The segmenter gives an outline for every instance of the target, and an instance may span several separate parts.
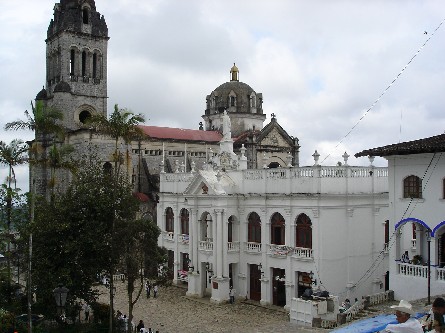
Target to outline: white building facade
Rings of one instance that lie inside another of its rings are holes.
[[[175,283],[188,283],[188,295],[199,297],[209,296],[213,302],[226,302],[229,298],[229,289],[233,286],[237,297],[259,301],[260,303],[289,307],[293,298],[301,296],[306,288],[319,288],[343,298],[353,298],[384,291],[387,272],[387,258],[385,254],[385,227],[388,217],[387,168],[370,167],[352,167],[347,164],[347,154],[344,155],[345,165],[330,167],[317,165],[318,154],[314,153],[315,165],[310,167],[298,167],[251,169],[245,169],[244,156],[242,151],[236,168],[223,167],[219,161],[226,162],[223,156],[215,156],[213,160],[218,162],[194,173],[161,173],[157,222],[162,232],[159,243],[169,250],[169,264]],[[369,274],[369,269],[377,261],[382,263]],[[227,150],[228,142],[221,142],[221,152]]]
[[[444,293],[445,288],[445,160],[442,155],[445,150],[445,135],[439,135],[428,138],[381,147],[363,151],[355,156],[384,156],[388,161],[389,201],[390,215],[389,231],[387,239],[387,245],[389,252],[389,260],[390,284],[396,299],[414,300]],[[406,252],[409,259],[405,259]]]

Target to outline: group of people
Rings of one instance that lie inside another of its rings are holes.
[[[146,295],[147,298],[150,298],[151,292],[152,289],[153,291],[153,297],[156,298],[157,298],[158,292],[158,288],[157,284],[154,284],[152,287],[151,283],[147,280],[145,283],[145,287]]]
[[[421,333],[425,332],[438,333],[445,333],[445,322],[444,318],[445,312],[445,300],[439,296],[434,301],[430,312],[423,324],[418,320],[412,317],[415,313],[411,304],[405,300],[401,300],[398,305],[391,306],[391,308],[395,310],[395,314],[397,322],[396,324],[388,324],[382,333]]]

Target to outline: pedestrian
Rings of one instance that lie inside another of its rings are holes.
[[[398,305],[391,306],[391,308],[395,310],[395,315],[397,320],[397,324],[388,324],[385,329],[380,332],[387,333],[423,333],[423,329],[421,323],[416,319],[410,317],[416,312],[414,312],[410,303],[404,300],[401,300]]]
[[[158,287],[156,283],[153,288],[153,292],[154,298],[157,298],[158,291]]]
[[[230,303],[230,304],[234,304],[235,302],[235,290],[232,288],[234,287],[230,287],[229,293]]]
[[[85,317],[85,322],[89,322],[89,316],[91,308],[89,304],[88,303],[84,303],[83,306],[84,313]]]
[[[403,263],[410,263],[410,260],[408,251],[406,251],[402,254],[401,261]]]
[[[138,333],[143,332],[145,331],[145,327],[143,321],[144,320],[140,320],[136,328],[136,332]]]
[[[432,327],[437,333],[441,333],[445,332],[445,317],[444,319],[445,311],[445,301],[443,298],[439,297],[433,301],[432,306],[433,318],[434,318]]]
[[[148,279],[145,284],[146,296],[148,298],[150,298],[150,293],[151,289],[150,282],[149,284]]]

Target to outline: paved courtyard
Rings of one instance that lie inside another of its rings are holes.
[[[160,333],[212,333],[239,332],[247,333],[274,332],[278,333],[285,332],[328,332],[326,330],[303,328],[290,324],[287,313],[278,308],[267,308],[245,302],[238,301],[234,304],[224,304],[220,305],[210,304],[209,299],[192,299],[185,296],[186,289],[180,287],[172,286],[159,288],[158,298],[146,298],[144,292],[136,305],[133,312],[134,317],[133,322],[137,324],[141,318],[147,328],[151,327],[154,331],[158,329]],[[116,282],[117,292],[116,290],[115,311],[119,310],[124,314],[128,314],[128,303],[126,295],[125,284],[120,282]],[[103,292],[100,298],[101,302],[108,303],[107,289],[103,288]]]

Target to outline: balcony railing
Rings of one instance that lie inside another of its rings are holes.
[[[199,241],[199,250],[204,251],[213,251],[213,242],[205,241]]]
[[[189,244],[189,235],[185,234],[179,234],[178,237],[178,241],[184,244]]]
[[[174,242],[174,232],[165,232],[167,231],[163,232],[163,239],[169,241]]]
[[[388,254],[389,252],[389,245],[390,244],[386,243],[384,245],[384,251],[383,249],[384,253],[384,254]]]
[[[439,281],[445,281],[445,268],[436,268],[437,276],[436,274],[436,279]]]
[[[411,243],[412,250],[416,250],[416,239],[413,239],[412,238]]]
[[[309,248],[307,248],[297,247],[293,249],[293,251],[292,255],[294,258],[306,260],[311,259],[313,259],[313,250]]]
[[[397,270],[398,274],[407,276],[416,277],[427,278],[428,276],[428,267],[426,266],[416,265],[404,263],[398,263],[397,266]]]
[[[245,248],[246,252],[251,253],[261,253],[261,243],[253,242],[247,242]]]
[[[239,252],[240,248],[240,243],[238,242],[228,242],[228,252]]]

